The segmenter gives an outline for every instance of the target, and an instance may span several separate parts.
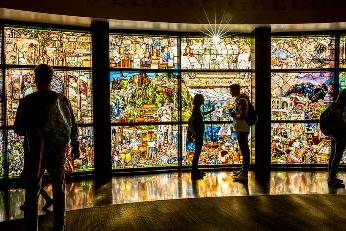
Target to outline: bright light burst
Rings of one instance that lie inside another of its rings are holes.
[[[228,33],[229,33],[228,24],[230,24],[231,20],[229,17],[226,17],[226,11],[228,11],[224,8],[222,14],[221,12],[221,16],[220,20],[218,19],[216,10],[215,8],[214,15],[214,20],[210,19],[205,9],[203,7],[204,14],[207,20],[208,24],[202,32],[212,39],[213,42],[217,44],[221,42],[222,37]]]

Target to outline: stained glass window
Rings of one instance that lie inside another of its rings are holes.
[[[4,164],[3,166],[5,159],[5,155],[4,138],[4,131],[1,130],[0,133],[0,178],[4,177]]]
[[[251,98],[252,88],[252,75],[249,73],[225,73],[221,72],[213,73],[191,72],[191,73],[182,73],[182,103],[183,111],[182,113],[183,121],[187,121],[191,114],[193,97],[197,94],[203,94],[205,101],[201,111],[208,111],[215,107],[216,110],[210,114],[205,116],[204,121],[232,121],[229,111],[234,107],[235,99],[230,94],[229,86],[232,84],[240,84],[242,92]]]
[[[178,64],[177,37],[160,36],[132,35],[110,34],[110,66],[116,68],[135,68],[158,69],[176,69]]]
[[[177,121],[178,113],[178,95],[177,90],[178,86],[176,74],[166,73],[115,72],[110,72],[111,92],[111,116],[112,122],[152,122]]]
[[[54,66],[81,67],[91,67],[91,37],[90,33],[42,29],[38,29],[14,27],[5,27],[5,56],[6,64],[23,65],[34,65],[44,63]]]
[[[340,41],[340,67],[342,68],[346,68],[346,36],[341,36]]]
[[[327,164],[331,148],[331,140],[323,135],[320,130],[318,123],[276,123],[272,125],[272,145],[271,149],[272,155],[272,163],[283,164]]]
[[[273,37],[271,45],[271,61],[273,69],[299,69],[322,68],[330,68],[334,67],[335,63],[334,59],[335,49],[335,41],[334,37],[328,36],[297,36],[295,37]]]
[[[240,164],[242,156],[239,149],[235,132],[232,132],[233,124],[206,124],[205,127],[204,139],[204,143],[199,161],[200,165],[221,165],[236,164]],[[183,128],[183,165],[191,165],[194,153],[195,147],[194,142],[187,142],[186,138],[187,130],[186,124]],[[250,143],[250,137],[249,140]]]
[[[178,126],[168,125],[149,125],[147,126],[126,126],[112,127],[112,156],[113,168],[134,168],[149,167],[170,166],[178,164]]]
[[[305,73],[272,73],[272,119],[277,120],[302,120],[319,119],[320,115],[332,101],[334,74],[330,72],[309,72]]]
[[[79,132],[79,136],[78,139],[80,143],[80,158],[77,159],[73,161],[71,155],[67,155],[65,166],[66,171],[69,172],[92,171],[94,167],[94,156],[93,135],[93,128],[91,127],[80,127],[78,128]],[[70,149],[69,147],[68,153],[70,153]]]
[[[24,165],[24,151],[23,147],[24,139],[21,137],[15,134],[13,130],[9,130],[11,131],[8,131],[8,143],[7,147],[9,163],[9,176],[12,177],[19,177],[22,172]]]
[[[52,84],[52,89],[59,93],[63,93],[70,99],[72,107],[78,123],[88,123],[92,122],[92,101],[91,78],[91,73],[88,71],[55,71]],[[20,99],[29,94],[35,91],[35,87],[33,70],[27,69],[7,69],[6,74],[7,111],[7,121],[8,125],[13,125],[16,113]]]
[[[229,37],[221,38],[220,41],[213,41],[213,39],[209,37],[189,38],[181,38],[181,44],[182,54],[181,61],[183,69],[251,69],[252,61],[251,55],[252,41],[250,37],[232,36],[234,37]]]
[[[340,72],[339,77],[339,81],[340,89],[346,89],[346,72]]]

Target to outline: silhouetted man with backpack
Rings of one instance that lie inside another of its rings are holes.
[[[64,171],[65,156],[69,142],[71,141],[72,151],[74,158],[78,158],[79,154],[79,147],[77,139],[77,127],[71,106],[69,101],[66,97],[51,90],[51,83],[53,75],[53,70],[49,65],[41,64],[35,68],[35,80],[37,91],[21,99],[17,112],[14,127],[15,131],[18,135],[25,136],[24,145],[24,161],[25,197],[25,204],[24,212],[25,226],[27,230],[38,230],[38,199],[44,173],[46,169],[52,178],[53,200],[54,224],[54,230],[64,230],[65,212],[65,169]]]
[[[248,139],[250,131],[250,127],[255,124],[257,119],[257,115],[247,95],[240,93],[240,84],[234,84],[230,86],[230,92],[233,97],[236,97],[236,103],[235,107],[231,112],[231,114],[234,119],[234,129],[237,135],[237,138],[240,150],[243,157],[242,166],[239,172],[235,173],[236,177],[235,177],[234,181],[248,181],[248,172],[250,165],[250,151],[248,143]]]
[[[335,142],[335,150],[331,154],[329,159],[328,170],[329,171],[328,184],[329,186],[337,188],[341,187],[345,187],[343,180],[337,178],[337,171],[346,146],[346,89],[342,89],[339,94],[336,101],[329,106],[321,115],[320,120],[320,128],[324,135],[333,137]]]

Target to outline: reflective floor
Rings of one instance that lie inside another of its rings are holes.
[[[72,210],[105,205],[137,202],[159,200],[163,200],[184,198],[207,197],[235,196],[293,194],[346,194],[346,189],[331,190],[327,184],[327,172],[272,172],[269,178],[265,179],[258,177],[252,172],[249,173],[249,180],[247,184],[233,182],[233,176],[232,172],[208,172],[203,180],[192,181],[188,172],[184,173],[172,173],[149,175],[114,177],[111,183],[105,185],[101,188],[95,190],[93,181],[85,181],[66,184],[66,210]],[[24,201],[24,189],[11,189],[7,191],[0,191],[0,221],[22,218],[24,213],[18,208]],[[338,175],[346,182],[346,172],[343,172]],[[47,186],[47,191],[51,196],[51,187]],[[40,209],[44,203],[40,197]]]

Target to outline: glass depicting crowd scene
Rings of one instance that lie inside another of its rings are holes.
[[[111,34],[109,39],[110,59],[110,67],[117,68],[151,69],[178,69],[178,57],[177,38],[165,36],[147,36],[141,35],[135,36],[129,35],[125,36],[120,34]]]
[[[182,58],[181,56],[182,69],[251,69],[252,62],[251,58],[252,44],[252,39],[249,37],[235,36],[227,37],[221,38],[217,41],[214,39],[209,37],[187,38],[182,38],[181,42]]]

